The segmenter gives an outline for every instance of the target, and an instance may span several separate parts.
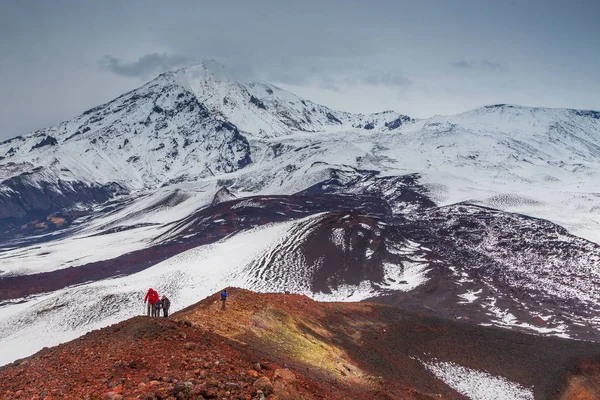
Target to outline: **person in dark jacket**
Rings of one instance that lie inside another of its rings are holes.
[[[164,318],[168,318],[170,305],[170,300],[164,295],[163,294],[161,302],[162,304],[163,314]]]
[[[162,306],[162,301],[160,299],[156,302],[155,307],[155,317],[160,317],[160,313]]]
[[[227,309],[226,308],[226,301],[228,296],[227,291],[225,288],[221,293],[222,309],[223,310]]]

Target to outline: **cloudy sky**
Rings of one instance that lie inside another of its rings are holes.
[[[600,0],[507,0],[497,1],[467,0],[293,0],[149,1],[22,0],[0,2],[0,138],[7,138],[59,122],[138,86],[163,71],[208,59],[218,60],[245,79],[269,81],[312,100],[341,110],[368,112],[392,109],[417,117],[457,113],[486,104],[507,103],[542,106],[600,109]]]

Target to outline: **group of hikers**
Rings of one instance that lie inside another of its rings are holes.
[[[171,304],[169,299],[164,295],[160,297],[157,291],[153,288],[149,288],[144,299],[144,303],[147,303],[147,315],[153,317],[160,317],[160,310],[163,309],[163,315],[166,319],[169,315],[169,309]],[[221,292],[220,297],[222,304],[222,310],[226,310],[226,302],[228,295],[226,288]]]
[[[154,317],[160,317],[160,310],[163,310],[163,315],[166,319],[169,315],[170,301],[164,294],[161,298],[157,291],[152,288],[149,288],[144,299],[144,303],[147,303],[147,315]]]

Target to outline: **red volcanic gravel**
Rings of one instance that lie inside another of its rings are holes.
[[[5,399],[178,399],[260,399],[261,384],[268,383],[261,388],[266,399],[363,399],[421,398],[408,394],[392,397],[374,392],[368,394],[362,389],[353,393],[350,388],[339,387],[335,382],[318,382],[287,369],[283,366],[265,359],[244,346],[187,322],[145,317],[136,317],[115,325],[89,333],[78,339],[50,349],[45,349],[33,356],[0,369],[0,398]]]
[[[136,317],[106,328],[90,332],[78,339],[40,352],[32,356],[0,368],[0,399],[142,399],[146,400],[173,399],[283,400],[350,399],[362,400],[383,399],[460,399],[465,398],[425,369],[417,359],[446,361],[502,377],[534,389],[536,399],[600,399],[600,344],[535,336],[493,328],[485,328],[371,303],[319,303],[301,295],[259,294],[230,287],[227,310],[221,311],[218,293],[173,315],[171,319]]]

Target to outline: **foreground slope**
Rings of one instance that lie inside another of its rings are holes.
[[[563,399],[598,395],[600,345],[589,343],[538,337],[444,320],[391,307],[365,303],[317,303],[303,296],[279,294],[258,294],[231,287],[228,307],[224,312],[216,294],[174,315],[170,320],[137,317],[88,334],[74,341],[49,349],[0,369],[0,392],[6,399],[23,398],[69,399],[96,398],[134,398],[157,399],[175,396],[182,398],[262,398],[256,391],[261,388],[268,399],[425,399],[431,398],[470,399],[504,398],[509,399]]]
[[[263,352],[276,361],[283,362],[298,370],[311,371],[348,382],[367,383],[377,377],[383,388],[413,387],[434,397],[483,399],[492,398],[520,399],[533,398],[547,399],[558,398],[567,390],[575,390],[572,377],[584,370],[590,377],[573,379],[583,386],[593,386],[600,382],[600,344],[541,337],[498,329],[473,326],[468,323],[442,319],[427,314],[410,312],[400,308],[364,303],[318,303],[304,296],[275,294],[258,294],[238,289],[230,289],[229,309],[225,312],[219,312],[218,293],[195,305],[176,314],[175,318],[198,324]],[[587,393],[592,396],[600,395],[597,388]]]
[[[371,194],[304,193],[291,196],[257,196],[231,199],[189,212],[199,197],[191,197],[174,207],[156,208],[154,200],[164,204],[162,196],[116,210],[110,219],[100,218],[95,231],[80,230],[76,236],[8,251],[2,260],[4,268],[15,275],[0,279],[0,365],[28,355],[42,348],[67,341],[92,329],[96,329],[139,314],[141,298],[150,285],[171,297],[176,311],[229,284],[261,292],[292,292],[327,301],[359,301],[367,299],[434,314],[447,319],[457,318],[475,324],[493,325],[532,333],[598,341],[598,307],[600,294],[593,290],[599,275],[600,246],[570,234],[550,222],[467,204],[435,208],[411,186],[401,186],[405,196],[393,196],[394,205],[414,210],[409,214],[396,214],[390,204],[373,194],[378,190],[384,190],[391,181],[385,179],[367,183]],[[101,254],[111,258],[73,267],[84,243],[88,246],[111,246]],[[159,224],[165,213],[185,216],[174,223]],[[45,270],[43,259],[69,258],[64,265],[50,264]],[[140,216],[148,218],[144,210],[149,210],[155,224],[138,226]],[[110,254],[126,246],[140,246],[117,258]],[[98,302],[103,304],[104,312],[97,313]]]

